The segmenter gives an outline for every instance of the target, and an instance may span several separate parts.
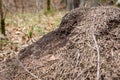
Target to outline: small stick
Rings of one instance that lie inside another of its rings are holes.
[[[96,40],[96,38],[94,34],[93,35],[93,39],[95,43],[95,46],[97,50],[97,58],[98,56],[97,61],[97,76],[96,80],[99,80],[100,74],[100,52],[98,44]]]

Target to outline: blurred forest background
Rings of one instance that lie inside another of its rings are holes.
[[[94,7],[99,6],[114,5],[118,4],[119,1],[120,3],[120,0],[116,1],[118,0],[0,0],[0,13],[1,17],[0,21],[1,23],[0,32],[0,62],[2,59],[3,61],[5,57],[9,57],[12,55],[16,54],[18,51],[26,46],[27,46],[36,41],[45,34],[57,28],[59,25],[62,18],[65,14],[67,12],[71,10],[79,7],[83,8],[84,7]]]

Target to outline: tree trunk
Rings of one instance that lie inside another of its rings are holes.
[[[23,14],[25,9],[24,4],[24,0],[22,0],[21,3],[22,8],[22,12]]]
[[[0,6],[1,18],[1,32],[4,36],[5,34],[5,19],[3,13],[4,15],[2,5],[2,0],[0,0]]]
[[[73,3],[74,1],[73,5],[74,3],[74,9],[79,7],[80,1],[81,0],[74,0]]]
[[[80,3],[80,0],[67,0],[67,10],[69,11],[73,9],[78,8]]]
[[[81,7],[93,7],[101,5],[99,4],[99,0],[79,0],[81,1],[80,6]]]
[[[18,8],[17,4],[17,1],[15,0],[14,1],[16,12]]]
[[[40,1],[41,0],[36,0],[36,12],[39,12],[40,4],[39,5]]]
[[[69,11],[73,9],[73,0],[67,0],[67,10]]]
[[[47,0],[47,10],[50,11],[51,7],[51,0]]]

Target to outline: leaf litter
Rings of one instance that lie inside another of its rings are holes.
[[[79,8],[72,11],[66,14],[63,18],[58,28],[52,31],[45,35],[35,42],[20,51],[17,56],[12,57],[11,59],[7,59],[4,63],[7,69],[3,72],[1,79],[2,78],[16,80],[93,80],[97,79],[106,80],[119,80],[120,78],[120,25],[120,9],[115,7],[109,6],[101,6],[103,7],[83,8]],[[22,63],[22,65],[19,64]]]

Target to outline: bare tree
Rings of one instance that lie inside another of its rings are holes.
[[[1,32],[4,36],[5,34],[5,19],[3,10],[3,6],[1,5],[3,5],[2,0],[0,0],[0,9],[1,21]]]
[[[15,8],[17,12],[18,7],[17,4],[17,0],[14,0]]]
[[[40,11],[39,10],[39,9],[40,3],[39,5],[40,0],[36,0],[36,12]]]
[[[78,8],[80,3],[80,0],[74,0],[73,4],[74,6],[74,8]]]
[[[69,11],[73,9],[73,0],[67,0],[67,10]]]
[[[23,14],[24,12],[25,7],[24,4],[24,0],[21,0],[22,12]]]
[[[99,2],[102,3],[101,1],[104,1],[102,0],[79,0],[81,1],[80,6],[81,7],[93,7],[101,5],[99,3]]]
[[[80,1],[81,0],[67,0],[67,4],[66,2],[67,6],[67,10],[69,11],[78,7],[79,7]]]
[[[51,7],[51,0],[47,0],[47,10],[50,11]]]

